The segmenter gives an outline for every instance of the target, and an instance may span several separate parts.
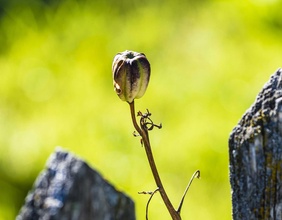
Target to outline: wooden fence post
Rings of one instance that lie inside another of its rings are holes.
[[[85,162],[74,155],[58,148],[50,157],[45,170],[40,174],[34,184],[33,188],[26,198],[25,203],[16,219],[17,220],[66,220],[68,219],[75,220],[135,220],[134,202],[126,195],[118,191],[96,171],[89,167]]]
[[[232,132],[230,136],[229,143],[230,175],[230,180],[232,191],[232,210],[233,220],[253,220],[257,219],[282,220],[282,69],[278,69],[276,73],[274,73],[258,95],[254,104],[247,111]]]

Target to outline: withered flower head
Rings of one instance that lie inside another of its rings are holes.
[[[126,101],[130,103],[136,98],[141,98],[144,94],[148,85],[150,77],[150,64],[145,55],[142,53],[135,52],[126,50],[126,51],[117,54],[114,58],[112,67],[113,77],[113,81],[114,89],[117,94],[121,100]]]

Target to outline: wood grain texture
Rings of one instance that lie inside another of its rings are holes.
[[[229,143],[230,175],[230,180],[232,191],[232,200],[233,220],[261,219],[278,220],[282,220],[282,70],[278,69],[276,73],[274,73],[258,95],[253,105],[247,111],[232,132],[230,136]]]
[[[118,191],[96,171],[89,167],[85,162],[74,155],[68,152],[58,149],[50,157],[45,170],[40,174],[34,184],[33,188],[26,197],[25,203],[16,219],[21,220],[85,220],[89,219],[94,220],[135,220],[134,202],[126,195]]]

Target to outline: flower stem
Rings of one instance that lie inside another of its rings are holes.
[[[148,131],[143,128],[139,126],[136,120],[135,111],[134,101],[130,103],[129,102],[130,108],[132,121],[135,128],[137,132],[138,132],[142,139],[147,157],[149,164],[157,186],[161,196],[173,220],[181,220],[181,218],[180,213],[175,210],[171,202],[168,197],[164,188],[157,169],[154,159],[149,139]]]

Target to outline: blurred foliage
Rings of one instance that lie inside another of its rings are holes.
[[[137,219],[144,219],[147,196],[137,194],[138,191],[155,190],[155,184],[138,138],[132,137],[133,127],[131,123],[128,105],[120,101],[113,91],[111,72],[112,59],[116,53],[127,49],[145,53],[151,63],[152,71],[151,81],[145,96],[136,102],[136,108],[143,111],[148,107],[156,124],[162,121],[163,129],[151,132],[151,141],[161,176],[173,203],[177,206],[188,181],[195,170],[200,168],[202,175],[201,180],[195,180],[189,192],[183,207],[182,219],[231,219],[231,195],[228,174],[228,136],[242,115],[254,100],[256,95],[272,73],[281,65],[282,35],[281,1],[274,0],[204,1],[159,0],[155,1],[71,0],[66,1],[44,0],[28,0],[24,1],[10,0],[0,0],[0,202],[0,220],[14,219],[24,201],[26,194],[56,146],[62,146],[83,158],[102,173],[105,178],[132,197],[136,203]],[[160,197],[155,195],[150,207],[150,219],[170,219]]]

